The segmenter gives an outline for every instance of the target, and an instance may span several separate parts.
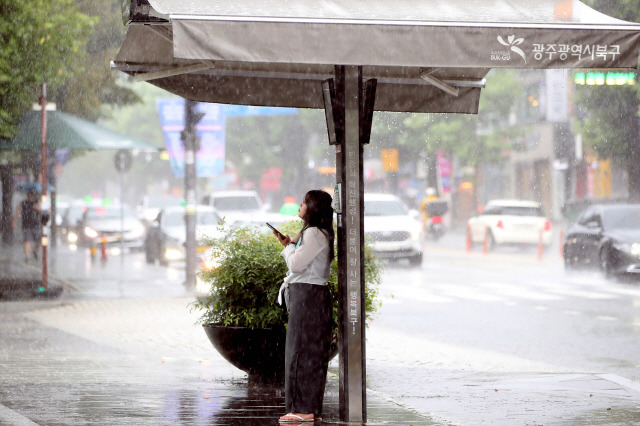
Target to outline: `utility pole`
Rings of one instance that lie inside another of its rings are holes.
[[[185,172],[184,176],[186,207],[185,216],[186,238],[185,242],[186,258],[186,279],[185,286],[189,289],[194,289],[196,282],[195,272],[196,268],[196,243],[195,238],[196,216],[196,153],[199,148],[199,140],[196,135],[196,125],[203,117],[205,113],[195,112],[198,102],[185,99],[185,108],[184,129],[182,133],[182,140],[184,144],[185,152]]]
[[[47,127],[46,106],[47,102],[46,83],[42,83],[42,94],[39,99],[41,107],[41,176],[42,174],[41,181],[42,190],[41,199],[41,209],[46,203],[48,181],[47,172]],[[42,233],[41,237],[42,253],[42,288],[46,290],[48,283],[48,274],[47,265],[48,261],[47,256],[47,247],[48,241],[46,223],[42,220],[41,225]]]

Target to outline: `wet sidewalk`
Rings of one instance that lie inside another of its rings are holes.
[[[104,298],[89,300],[75,297],[85,283],[75,277],[52,277],[54,287],[64,290],[55,297],[42,297],[36,289],[41,266],[23,262],[18,247],[12,253],[4,249],[0,257],[1,288],[5,295],[0,305],[0,425],[273,425],[284,412],[283,388],[249,383],[246,374],[232,366],[217,353],[196,321],[198,315],[188,308],[196,296],[183,289],[158,284],[152,295],[145,298],[117,297],[123,292],[103,290]],[[438,423],[371,390],[368,394],[368,425],[432,425]],[[323,424],[339,424],[337,359],[332,362],[324,402]],[[81,254],[62,252],[51,257],[51,261],[72,265]],[[119,259],[111,259],[102,274],[113,274],[120,264]],[[52,265],[51,269],[70,274],[65,268]],[[124,284],[111,282],[113,289]],[[135,286],[133,281],[124,285]]]
[[[113,300],[66,303],[62,301],[25,301],[0,304],[0,337],[3,343],[0,353],[0,425],[83,425],[88,424],[121,425],[276,425],[278,417],[284,414],[284,395],[281,388],[248,383],[246,375],[221,358],[208,341],[202,328],[194,324],[194,316],[188,312],[189,297],[138,301],[134,300]],[[437,423],[371,391],[368,396],[368,424],[376,425],[393,424],[432,425]],[[336,366],[332,365],[324,402],[323,424],[339,423]]]

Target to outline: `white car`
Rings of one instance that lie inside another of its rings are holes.
[[[486,238],[488,250],[493,249],[496,245],[523,244],[535,245],[539,244],[541,238],[544,246],[550,246],[552,239],[552,228],[551,221],[546,217],[539,202],[520,200],[493,200],[488,202],[482,212],[468,220],[467,237],[472,243],[484,243]]]
[[[370,238],[373,244],[372,248],[378,257],[393,260],[408,259],[411,265],[421,265],[423,256],[422,249],[422,226],[416,217],[412,216],[404,203],[396,195],[379,193],[364,193],[364,221],[365,237]]]
[[[163,208],[149,227],[145,243],[146,259],[148,263],[153,263],[157,260],[160,264],[165,265],[173,261],[183,261],[186,256],[185,248],[186,234],[185,216],[186,212],[185,207],[181,206]],[[207,246],[202,245],[201,237],[205,236],[216,237],[220,236],[224,233],[219,228],[220,216],[211,206],[196,206],[196,234],[197,252],[201,253],[207,250]]]
[[[203,198],[203,204],[212,206],[220,215],[224,217],[225,224],[232,226],[235,221],[251,221],[253,217],[266,212],[266,209],[256,191],[246,190],[232,190],[230,191],[219,191],[213,192]]]

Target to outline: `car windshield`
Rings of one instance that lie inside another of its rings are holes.
[[[87,219],[92,220],[119,219],[121,216],[121,210],[124,218],[129,218],[134,217],[133,213],[127,206],[122,209],[119,207],[104,207],[92,207],[87,209]]]
[[[383,216],[406,215],[407,212],[403,204],[397,201],[392,200],[378,201],[365,201],[364,206],[364,212],[365,216]]]
[[[254,197],[238,196],[239,197],[234,197],[214,198],[213,206],[217,209],[222,211],[237,210],[258,210],[259,206],[258,202]]]
[[[176,211],[164,214],[164,220],[165,226],[170,227],[184,226],[185,222],[185,211]],[[208,211],[202,212],[198,211],[196,215],[197,219],[197,225],[216,225],[220,220],[219,216],[213,211]]]
[[[605,210],[603,217],[603,224],[605,229],[640,229],[640,207],[632,206],[627,207],[623,207]]]
[[[510,206],[488,206],[483,214],[488,215],[500,215],[523,216],[544,216],[542,209],[538,207],[532,207]]]

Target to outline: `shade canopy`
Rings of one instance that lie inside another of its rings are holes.
[[[58,111],[47,111],[47,148],[52,149],[95,150],[142,149],[157,150],[158,148],[148,143],[108,129],[86,120]],[[41,150],[41,111],[27,111],[19,123],[17,136],[13,139],[0,141],[0,150]]]
[[[358,65],[363,67],[363,79],[378,79],[375,110],[387,111],[476,113],[485,75],[494,67],[523,68],[637,68],[640,43],[640,26],[603,15],[578,1],[564,0],[402,0],[384,1],[356,0],[289,0],[280,2],[216,0],[149,0],[153,21],[135,20],[129,25],[125,41],[111,66],[189,99],[207,102],[290,107],[323,108],[320,82],[333,77],[335,65]]]

